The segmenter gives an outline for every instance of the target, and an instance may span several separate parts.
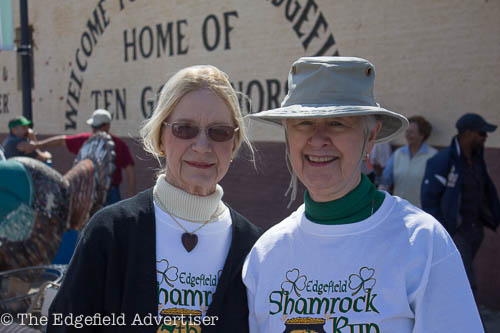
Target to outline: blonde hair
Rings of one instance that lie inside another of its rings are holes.
[[[160,146],[163,123],[173,111],[181,99],[187,94],[191,92],[203,89],[207,89],[223,100],[231,112],[234,121],[239,130],[235,132],[234,146],[232,156],[234,157],[243,143],[248,147],[252,156],[254,153],[253,148],[246,132],[237,94],[229,82],[227,74],[212,65],[199,65],[185,68],[179,71],[168,80],[161,90],[158,102],[151,117],[144,122],[140,131],[144,149],[155,157],[161,165],[160,157],[163,157]]]

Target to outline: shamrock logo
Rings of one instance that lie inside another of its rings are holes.
[[[173,282],[177,280],[178,276],[178,268],[174,266],[170,266],[168,260],[164,259],[163,259],[158,262],[157,263],[157,280],[161,284],[164,280],[166,284],[173,288],[175,286],[174,285],[170,283]]]
[[[300,297],[300,295],[299,291],[302,291],[305,287],[306,280],[306,276],[304,275],[300,275],[299,269],[295,268],[286,272],[286,281],[285,281],[281,284],[281,288],[283,291],[287,291],[289,294],[293,290],[298,297]]]
[[[359,272],[359,275],[355,274],[351,274],[349,277],[349,288],[354,291],[353,296],[357,294],[362,288],[366,294],[370,288],[371,289],[376,285],[376,281],[373,277],[376,270],[366,267],[362,267]]]

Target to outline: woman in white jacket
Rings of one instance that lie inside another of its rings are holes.
[[[426,142],[432,131],[432,126],[423,116],[414,116],[409,118],[409,126],[405,133],[405,137],[408,144],[399,148],[393,153],[386,166],[383,173],[379,189],[386,190],[392,186],[393,188],[393,194],[407,200],[414,205],[421,208],[420,191],[425,171],[427,161],[437,153],[437,150],[427,144]]]

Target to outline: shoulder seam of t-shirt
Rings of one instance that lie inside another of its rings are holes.
[[[444,257],[440,259],[433,263],[431,263],[431,267],[437,265],[451,257],[455,255],[459,255],[459,253],[457,249],[456,249]]]
[[[437,262],[433,263],[431,263],[430,267],[431,269],[435,266],[447,260],[451,257],[458,254],[459,255],[458,249],[446,255],[444,258],[439,259]],[[423,289],[424,291],[424,285],[422,285],[422,280],[419,284],[419,286],[414,292],[409,295],[408,296],[409,299],[414,299]]]

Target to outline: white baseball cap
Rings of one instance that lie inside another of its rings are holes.
[[[91,118],[86,121],[87,124],[95,128],[97,128],[103,125],[103,124],[107,124],[111,122],[112,118],[110,112],[106,110],[102,109],[98,109],[93,112],[93,113]]]

